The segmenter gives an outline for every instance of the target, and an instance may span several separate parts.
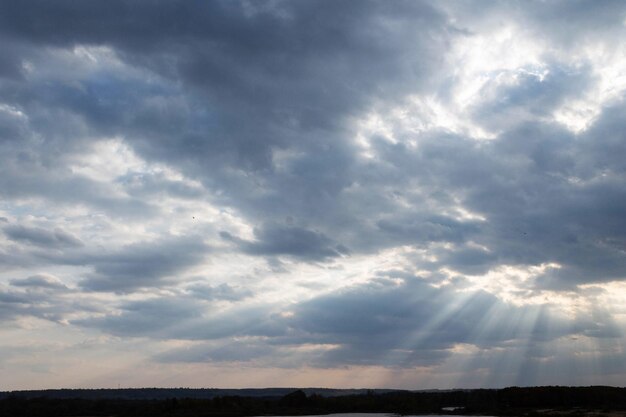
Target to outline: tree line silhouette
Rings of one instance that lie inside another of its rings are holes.
[[[162,399],[80,398],[78,392],[75,398],[57,398],[41,396],[21,396],[17,393],[6,393],[0,401],[0,416],[23,417],[118,416],[148,416],[152,417],[169,416],[251,416],[274,415],[309,415],[338,413],[371,412],[401,414],[451,414],[512,416],[527,415],[583,415],[590,410],[601,412],[626,410],[626,388],[596,386],[586,387],[570,387],[549,386],[542,387],[437,391],[403,391],[381,392],[371,391],[357,395],[325,396],[315,393],[308,395],[302,390],[296,390],[284,396],[250,396],[228,395],[209,398],[189,398],[178,396]]]

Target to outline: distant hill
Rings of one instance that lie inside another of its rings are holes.
[[[300,388],[257,388],[235,389],[203,388],[129,388],[127,389],[61,389],[6,391],[0,392],[0,399],[9,397],[28,398],[75,399],[117,399],[140,400],[156,400],[172,398],[211,399],[217,397],[234,396],[259,398],[264,397],[271,398],[282,397]],[[340,389],[318,388],[301,388],[309,396],[314,394],[326,397],[331,397],[366,394],[368,392],[379,394],[397,391],[388,389]]]

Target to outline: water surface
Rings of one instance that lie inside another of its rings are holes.
[[[336,413],[338,414],[316,415],[294,416],[278,416],[281,417],[397,417],[397,415],[388,413]],[[466,417],[468,416],[447,414],[441,415],[425,415],[407,415],[401,417],[443,417],[441,416],[450,417]],[[489,417],[487,416],[481,416],[484,417]]]

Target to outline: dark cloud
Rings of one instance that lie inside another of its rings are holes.
[[[106,332],[119,336],[144,337],[148,336],[165,338],[170,337],[177,331],[185,326],[188,322],[202,316],[203,312],[202,304],[188,300],[184,300],[173,298],[158,298],[139,301],[129,302],[121,306],[121,313],[116,315],[112,314],[106,316],[74,320],[73,324],[89,327],[95,327]]]
[[[161,354],[156,361],[248,361],[273,366],[316,366],[375,365],[406,367],[442,365],[460,344],[482,351],[466,364],[469,369],[496,368],[512,354],[528,365],[518,381],[533,381],[550,358],[546,346],[572,336],[605,343],[622,338],[618,317],[609,309],[573,307],[575,315],[564,315],[557,304],[527,305],[526,297],[557,291],[566,297],[595,297],[583,286],[626,279],[625,109],[620,60],[626,9],[621,1],[434,2],[430,1],[215,1],[211,2],[111,0],[107,2],[26,0],[0,3],[0,226],[0,270],[18,273],[0,283],[0,319],[41,318],[125,337],[186,340],[190,347]],[[478,280],[506,267],[538,273],[505,294],[518,296],[517,304],[503,301],[505,295],[470,289]],[[486,53],[512,45],[496,68],[489,62],[474,63],[459,47],[476,40]],[[275,298],[277,281],[294,286],[304,262],[306,269],[320,268],[319,282]],[[577,133],[556,117],[564,106],[596,115]],[[383,255],[382,262],[399,262],[384,271],[351,270],[353,263]],[[102,311],[94,292],[115,292],[114,313]],[[210,262],[225,262],[220,271],[233,267],[233,276],[214,281]],[[331,267],[336,291],[322,294]],[[460,87],[474,89],[468,98],[457,97]],[[476,140],[475,130],[492,134],[490,140]],[[603,368],[620,361],[607,353]],[[345,287],[349,281],[370,279],[364,284]],[[238,233],[250,226],[251,238]],[[194,271],[206,261],[208,271]]]
[[[28,302],[28,298],[23,296],[19,293],[11,292],[4,292],[0,295],[0,299],[2,303],[11,304],[20,304]]]
[[[288,211],[327,211],[325,206],[348,182],[344,175],[354,157],[341,129],[344,119],[366,109],[374,100],[406,94],[406,83],[421,89],[441,54],[436,45],[444,43],[450,36],[444,17],[424,2],[398,2],[386,5],[376,2],[281,3],[274,7],[268,4],[250,17],[249,7],[237,2],[218,2],[200,7],[183,2],[137,5],[118,0],[95,14],[93,8],[64,2],[54,6],[36,3],[18,8],[5,5],[3,16],[10,16],[3,32],[11,39],[63,47],[78,45],[106,45],[115,49],[118,57],[131,65],[162,75],[170,88],[98,73],[98,79],[80,79],[72,84],[48,85],[24,94],[30,97],[28,104],[40,102],[60,109],[67,116],[84,122],[94,136],[122,134],[142,156],[174,164],[192,175],[199,175],[209,188],[224,192],[248,213],[273,213],[282,203]],[[275,175],[274,154],[279,148],[309,155],[289,167],[289,175]],[[282,186],[292,198],[270,192],[271,200],[250,191],[258,186],[256,178],[271,190]],[[176,96],[168,79],[173,78],[184,87]],[[177,17],[179,24],[159,24],[164,16]],[[427,40],[415,35],[418,29],[431,31]],[[55,126],[51,120],[46,127],[46,137]],[[35,23],[54,21],[53,25]],[[245,173],[255,177],[240,177]]]
[[[475,346],[485,349],[499,348],[502,353],[519,343],[539,354],[545,345],[563,337],[586,336],[607,340],[617,337],[621,334],[605,313],[598,310],[590,317],[582,315],[573,319],[545,306],[516,306],[502,302],[492,295],[481,291],[460,293],[449,287],[434,288],[425,281],[413,279],[400,284],[390,280],[380,280],[350,288],[342,292],[320,296],[294,305],[288,316],[272,314],[266,309],[237,309],[225,314],[200,313],[192,302],[181,303],[163,299],[126,305],[122,315],[80,322],[81,325],[98,327],[118,335],[148,336],[159,339],[171,337],[203,341],[187,347],[167,351],[154,358],[164,362],[228,362],[251,361],[279,366],[298,366],[333,367],[345,365],[380,365],[392,367],[438,366],[452,354],[452,349],[459,345]],[[155,316],[173,317],[171,325],[158,326]],[[304,352],[297,349],[303,345],[308,347]],[[282,357],[285,361],[275,361],[276,357]]]
[[[505,303],[485,291],[457,292],[450,287],[435,288],[422,279],[412,279],[401,284],[391,281],[358,286],[339,293],[317,297],[297,305],[293,309],[294,314],[288,321],[290,326],[305,334],[309,342],[325,343],[339,346],[311,359],[316,366],[333,367],[343,364],[378,365],[397,367],[430,366],[440,364],[451,355],[455,346],[465,344],[482,348],[505,347],[522,343],[538,346],[568,335],[581,334],[602,338],[615,338],[615,326],[604,326],[608,322],[598,316],[594,321],[582,316],[573,320],[545,306],[517,306]]]
[[[10,285],[18,287],[39,288],[57,290],[64,289],[68,289],[59,279],[52,275],[48,274],[39,274],[20,279],[15,279],[10,281]]]
[[[253,336],[274,337],[285,333],[286,329],[279,316],[274,314],[269,306],[242,306],[223,311],[219,311],[201,298],[183,297],[160,297],[152,299],[122,303],[119,314],[113,314],[76,320],[72,323],[89,328],[95,328],[118,336],[133,337],[148,337],[161,340],[170,339],[195,340],[210,340],[234,337],[248,337]]]
[[[13,288],[6,289],[0,286],[0,321],[9,322],[25,318],[36,318],[61,324],[70,315],[84,312],[91,313],[98,311],[97,305],[83,299],[73,297],[72,291],[51,275],[47,274],[41,274],[27,278],[12,280],[11,284]]]
[[[20,315],[21,310],[23,310],[24,306],[28,301],[23,297],[7,292],[0,292],[0,321],[4,322],[6,321],[13,320]]]
[[[589,86],[588,70],[550,63],[545,77],[529,73],[518,73],[513,84],[493,90],[494,99],[476,110],[476,117],[509,123],[515,118],[522,126],[504,133],[494,145],[480,146],[460,138],[419,138],[419,152],[378,144],[379,160],[363,165],[355,156],[356,150],[346,139],[341,119],[364,109],[372,100],[401,99],[406,92],[395,87],[414,82],[417,92],[430,75],[430,60],[438,59],[433,45],[454,36],[441,13],[422,3],[401,3],[384,7],[379,3],[326,3],[316,6],[286,4],[260,9],[252,19],[241,5],[216,3],[191,13],[189,4],[160,5],[189,25],[151,27],[159,21],[152,7],[134,6],[146,13],[133,14],[127,21],[111,20],[115,10],[125,16],[130,10],[125,2],[115,2],[94,22],[93,8],[63,4],[6,10],[14,19],[3,29],[13,38],[65,46],[75,44],[109,45],[128,63],[163,75],[163,81],[176,76],[196,92],[192,95],[166,87],[167,83],[150,85],[114,75],[82,80],[80,90],[70,86],[46,87],[32,99],[55,104],[84,120],[89,128],[101,133],[132,132],[127,139],[141,155],[177,165],[191,175],[199,175],[209,189],[219,190],[227,201],[265,225],[257,229],[255,241],[234,240],[244,253],[268,256],[287,255],[306,260],[332,259],[349,250],[374,250],[400,244],[422,245],[440,241],[453,242],[460,247],[442,254],[443,261],[466,273],[482,273],[499,263],[530,264],[567,261],[543,249],[564,247],[554,235],[556,225],[546,218],[527,219],[530,207],[549,207],[555,195],[572,197],[571,188],[562,179],[574,174],[571,161],[583,153],[579,141],[551,126],[529,126],[529,120],[549,111]],[[150,211],[143,201],[135,199],[107,201],[104,189],[93,192],[93,184],[79,178],[63,178],[59,183],[36,185],[19,174],[5,185],[6,195],[43,195],[50,199],[80,196],[81,201],[126,213]],[[130,175],[118,180],[132,194],[147,196],[160,188],[175,196],[197,197],[202,190],[147,176]],[[424,53],[411,69],[398,57],[409,45],[401,39],[416,20],[433,32],[428,43],[416,45]],[[487,225],[436,215],[455,194],[468,207],[488,217]],[[420,213],[403,209],[392,194],[377,195],[391,181],[399,189],[419,183],[418,192],[408,203],[414,207],[426,198],[429,206]],[[45,8],[53,16],[75,16],[60,32],[33,25]],[[362,190],[379,200],[357,205],[364,196],[344,190],[357,184],[369,184]],[[492,252],[462,247],[469,238],[485,243]],[[296,213],[299,223],[285,228],[275,221]],[[523,247],[532,239],[548,239],[535,250]],[[382,23],[383,16],[397,23],[394,32]],[[283,161],[275,157],[277,149],[293,155]],[[166,56],[173,63],[174,73],[163,66]],[[606,279],[615,278],[620,263]],[[131,106],[134,110],[130,118],[124,109]],[[331,30],[333,43],[324,39]],[[197,39],[181,46],[182,40]]]
[[[460,221],[449,217],[433,215],[429,218],[425,218],[419,217],[410,213],[401,213],[405,216],[405,220],[396,216],[379,220],[376,225],[382,231],[393,236],[393,240],[398,243],[405,242],[409,243],[426,242],[464,242],[470,237],[472,233],[478,231],[480,227],[478,223],[470,221]]]
[[[286,255],[310,261],[323,260],[340,256],[347,253],[349,250],[342,245],[334,242],[323,234],[313,231],[297,227],[272,224],[267,224],[260,228],[255,229],[255,241],[249,241],[235,237],[226,232],[221,232],[222,238],[228,241],[231,241],[240,247],[243,252],[253,255],[273,256],[278,255]]]
[[[4,233],[12,240],[19,241],[24,241],[33,245],[46,247],[52,249],[62,247],[78,247],[83,246],[83,244],[78,237],[59,228],[55,228],[54,230],[49,230],[42,228],[17,225],[10,225],[3,228]]]
[[[318,361],[321,366],[335,366],[340,363],[365,364],[384,364],[388,366],[414,366],[427,363],[434,364],[448,356],[447,350],[457,343],[469,343],[476,329],[498,302],[494,297],[484,293],[477,293],[465,300],[446,290],[438,290],[421,281],[416,281],[410,284],[392,284],[357,287],[344,292],[316,298],[297,306],[294,311],[292,326],[303,331],[312,337],[330,344],[336,344],[340,347],[330,351]],[[498,334],[501,329],[489,329],[504,341],[507,336]],[[513,333],[507,337],[515,338]]]
[[[598,40],[610,33],[623,31],[623,20],[626,15],[623,3],[618,0],[607,0],[599,4],[589,0],[578,0],[571,2],[561,0],[552,2],[538,2],[527,8],[523,9],[528,18],[528,22],[536,26],[539,30],[552,36],[557,41],[573,48],[578,47],[582,39],[587,38]],[[572,26],[577,27],[576,36],[567,35]]]
[[[626,270],[621,252],[623,223],[619,215],[624,198],[620,180],[623,170],[612,156],[619,154],[623,127],[616,114],[624,105],[620,104],[608,107],[590,129],[577,135],[558,125],[547,122],[524,122],[503,133],[495,140],[483,143],[452,135],[416,136],[420,146],[413,150],[401,144],[376,143],[375,150],[384,163],[370,165],[367,175],[370,185],[367,190],[381,199],[378,187],[392,181],[396,188],[412,189],[412,193],[385,195],[384,218],[377,206],[358,207],[352,210],[353,217],[376,221],[376,226],[382,233],[373,234],[366,226],[361,229],[360,238],[366,237],[382,246],[401,243],[422,246],[443,241],[454,244],[431,249],[439,261],[419,266],[430,268],[448,267],[467,274],[480,274],[504,264],[524,266],[557,263],[563,267],[550,273],[567,288],[586,282],[602,282],[624,278]],[[449,211],[456,202],[485,220],[458,220],[441,216],[435,218],[434,213]],[[346,240],[346,244],[353,250],[364,248],[357,242]]]
[[[178,274],[200,262],[207,252],[208,248],[199,236],[188,236],[190,237],[172,238],[158,242],[137,243],[123,247],[118,250],[100,254],[91,254],[68,261],[93,267],[94,271],[78,283],[82,289],[94,291],[130,292],[138,288],[161,285],[168,280],[175,282]]]

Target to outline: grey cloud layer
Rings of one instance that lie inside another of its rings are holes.
[[[9,239],[17,241],[25,241],[31,244],[52,248],[57,247],[74,247],[83,245],[79,239],[71,234],[59,229],[51,231],[41,228],[12,225],[4,228],[5,233]]]
[[[272,224],[267,224],[259,229],[255,229],[255,235],[256,241],[249,241],[235,237],[226,232],[220,232],[222,238],[228,241],[232,241],[246,253],[254,255],[268,256],[277,255],[288,255],[305,260],[323,260],[339,256],[343,253],[347,253],[350,251],[341,244],[334,244],[333,241],[323,234],[313,231],[297,227]]]
[[[524,360],[531,361],[542,357],[545,344],[567,336],[582,335],[605,339],[621,337],[621,331],[602,316],[569,318],[546,307],[515,307],[502,302],[492,295],[482,292],[472,292],[460,297],[451,288],[435,289],[422,279],[410,279],[401,284],[381,278],[378,282],[353,287],[339,293],[322,296],[291,306],[289,315],[278,314],[271,306],[246,307],[234,305],[232,312],[201,315],[203,309],[189,300],[158,299],[124,305],[122,315],[76,322],[82,326],[94,326],[118,335],[164,339],[172,338],[202,342],[162,353],[155,358],[165,362],[254,361],[262,365],[332,367],[343,365],[382,365],[391,367],[438,366],[451,355],[450,348],[460,344],[474,344],[483,348],[503,348],[520,344],[533,347],[535,353]],[[298,351],[299,346],[312,346],[304,352]]]
[[[87,274],[85,278],[79,282],[80,287],[86,290],[97,291],[131,292],[136,289],[147,287],[153,288],[163,284],[169,279],[176,280],[177,274],[201,262],[208,249],[200,237],[196,236],[191,236],[183,238],[171,238],[161,241],[136,243],[102,253],[90,253],[80,254],[58,259],[59,263],[93,266],[93,273]]]
[[[0,163],[0,246],[0,272],[11,274],[0,291],[0,320],[49,317],[120,336],[193,341],[195,347],[163,353],[158,361],[257,361],[280,367],[276,357],[321,367],[347,365],[421,366],[443,363],[457,344],[469,343],[483,349],[545,343],[574,335],[602,339],[621,338],[620,325],[606,312],[592,319],[562,317],[550,307],[518,307],[486,292],[462,292],[465,276],[480,276],[503,266],[530,267],[557,263],[521,289],[585,294],[580,286],[626,279],[626,161],[626,107],[622,95],[602,105],[586,130],[575,133],[552,118],[562,105],[587,98],[601,79],[592,59],[570,60],[588,42],[599,42],[608,50],[626,36],[626,7],[619,1],[528,2],[326,1],[215,2],[163,1],[40,1],[0,2]],[[533,36],[548,45],[535,68],[505,68],[489,74],[465,113],[471,123],[493,133],[491,140],[479,140],[444,126],[418,130],[406,126],[415,97],[435,98],[445,109],[455,109],[454,90],[462,81],[454,54],[456,44],[509,24],[522,29],[515,36]],[[402,246],[429,256],[406,256],[425,279],[416,279],[414,271],[401,271],[402,284],[384,279],[330,294],[313,294],[286,306],[269,304],[260,293],[281,279],[297,281],[288,273],[299,266],[329,268],[341,262]],[[275,273],[270,284],[247,287],[225,273],[216,283],[185,275],[223,255],[237,263],[242,259],[264,259]],[[62,292],[113,293],[120,297],[115,315],[90,314],[86,305],[75,306],[84,316],[73,318]],[[210,218],[197,204],[210,204],[215,213],[234,213],[249,229],[213,222],[210,227],[173,225],[174,221]],[[120,173],[98,146],[114,139],[141,161]],[[378,114],[394,141],[364,127],[370,114]],[[104,168],[95,173],[79,169],[99,157]],[[312,345],[306,359],[291,348]],[[107,247],[104,230],[121,236]],[[141,300],[124,298],[135,292],[150,298]],[[74,268],[55,277],[52,268]],[[76,228],[66,229],[67,219],[75,219]]]

